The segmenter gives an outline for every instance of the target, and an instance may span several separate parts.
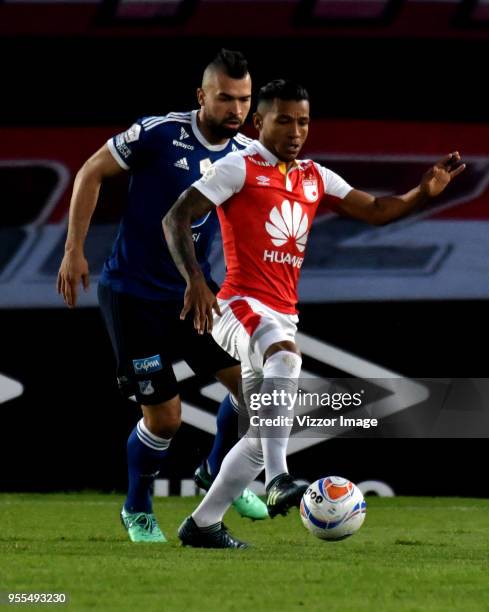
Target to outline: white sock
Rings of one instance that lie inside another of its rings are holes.
[[[219,472],[211,487],[200,504],[191,516],[199,527],[207,527],[221,521],[225,513],[231,504],[242,492],[259,474],[263,468],[263,457],[260,447],[260,440],[244,436],[229,452],[224,459]]]
[[[261,394],[271,394],[275,390],[279,392],[284,392],[278,404],[273,402],[270,406],[262,405],[258,411],[258,415],[262,418],[273,418],[277,416],[288,417],[291,423],[294,415],[295,395],[297,391],[302,360],[300,356],[290,351],[279,351],[267,359],[264,366],[264,380],[260,390]],[[260,426],[260,435],[265,467],[266,487],[277,476],[284,473],[288,473],[286,454],[289,437],[292,425],[285,424],[271,427]]]

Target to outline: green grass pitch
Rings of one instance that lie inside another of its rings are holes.
[[[155,510],[163,530],[169,539],[169,544],[131,544],[119,522],[118,514],[123,498],[115,495],[82,493],[78,494],[0,494],[0,592],[67,592],[70,599],[69,604],[55,606],[15,606],[22,609],[29,608],[116,611],[249,611],[310,610],[372,612],[489,611],[489,501],[459,498],[367,498],[367,517],[363,527],[355,536],[341,542],[331,543],[318,541],[304,529],[296,509],[285,518],[252,523],[229,511],[225,520],[233,533],[252,544],[253,548],[242,551],[219,551],[182,548],[176,536],[177,527],[196,505],[196,498],[175,498],[155,499]]]

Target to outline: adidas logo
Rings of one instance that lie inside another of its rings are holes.
[[[189,135],[183,127],[181,127],[180,134],[180,140],[181,140],[185,139],[189,137]]]
[[[175,162],[174,165],[175,167],[189,171],[189,166],[186,157],[183,157]]]
[[[272,239],[272,243],[276,246],[283,246],[292,237],[295,241],[297,249],[301,252],[305,251],[308,235],[308,215],[302,212],[302,208],[298,202],[293,202],[293,208],[288,200],[283,200],[280,210],[275,206],[270,213],[270,222],[265,222],[265,228]]]
[[[234,152],[238,151],[238,147],[233,143],[231,148],[232,150],[232,152]]]
[[[274,506],[279,496],[279,492],[275,490],[269,494],[267,501],[267,505],[272,506]]]

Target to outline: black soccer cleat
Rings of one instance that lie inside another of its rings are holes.
[[[192,517],[188,516],[180,526],[178,530],[178,536],[181,541],[183,546],[189,546],[199,548],[223,548],[244,549],[250,546],[246,543],[235,538],[228,532],[226,527],[221,522],[206,528],[199,528]]]
[[[194,480],[198,487],[203,490],[208,491],[212,484],[212,478],[207,469],[205,460],[196,470],[194,474]]]
[[[284,473],[274,478],[267,487],[267,507],[270,518],[273,518],[279,514],[286,515],[291,507],[299,507],[302,496],[309,486],[306,484],[300,484],[293,479],[291,475]]]

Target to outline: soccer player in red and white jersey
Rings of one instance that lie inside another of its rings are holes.
[[[336,211],[372,224],[384,224],[407,214],[441,192],[465,167],[458,152],[453,152],[438,162],[424,174],[419,185],[404,195],[376,197],[353,188],[337,174],[310,160],[296,159],[309,133],[309,99],[304,87],[278,79],[260,89],[254,123],[260,137],[243,150],[229,154],[218,161],[178,199],[163,221],[164,232],[172,255],[187,284],[182,317],[193,311],[194,325],[199,333],[210,332],[222,347],[241,362],[243,382],[261,379],[261,397],[275,389],[284,389],[279,405],[266,406],[263,400],[259,412],[260,420],[292,412],[293,405],[284,405],[284,397],[294,397],[301,366],[301,356],[295,340],[298,319],[296,309],[298,281],[309,232],[318,206],[325,194],[334,196]],[[290,426],[283,424],[271,433],[264,420],[256,436],[249,431],[229,452],[214,483],[197,509],[180,527],[179,536],[184,544],[201,547],[243,547],[247,545],[229,534],[222,524],[222,517],[234,498],[265,468],[268,512],[272,518],[299,504],[304,488],[288,474],[286,452]],[[190,222],[207,214],[216,205],[221,226],[227,271],[224,283],[216,298],[207,285],[195,257]]]

